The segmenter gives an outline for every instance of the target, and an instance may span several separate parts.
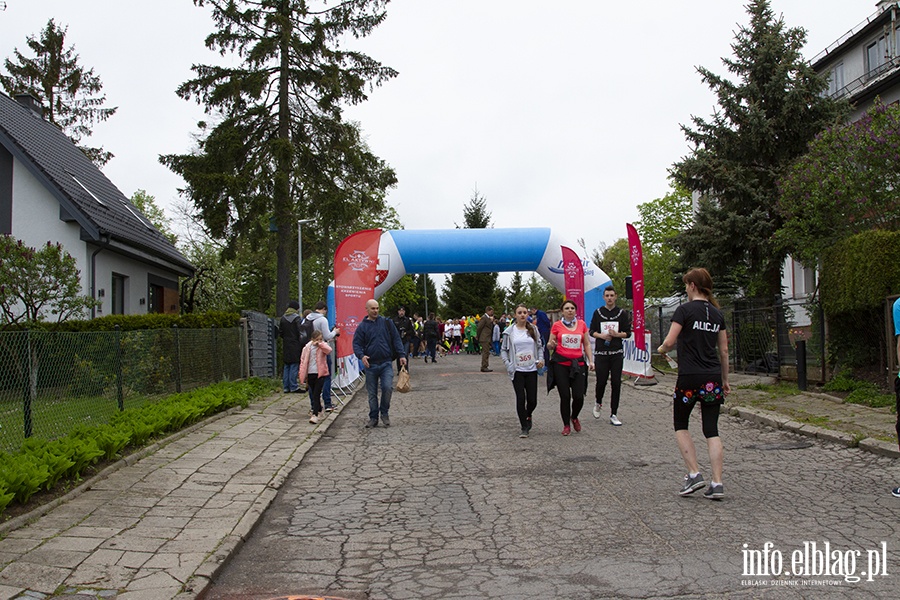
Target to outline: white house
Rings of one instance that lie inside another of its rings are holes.
[[[59,243],[76,259],[82,280],[82,291],[101,302],[92,316],[112,314],[174,313],[179,311],[178,278],[193,276],[194,267],[147,219],[101,171],[53,124],[44,119],[40,105],[30,96],[10,97],[0,93],[0,234],[11,234],[30,246],[38,247],[48,242]]]
[[[853,107],[847,121],[852,122],[862,117],[879,96],[886,105],[900,101],[900,2],[882,0],[876,4],[876,11],[865,20],[851,29],[812,59],[810,63],[817,73],[828,76],[829,86],[827,93],[833,97],[847,99]],[[787,304],[800,305],[816,288],[816,270],[803,266],[789,256],[785,262],[782,278],[785,300]],[[799,326],[809,325],[809,317],[804,310],[794,310],[795,324]]]

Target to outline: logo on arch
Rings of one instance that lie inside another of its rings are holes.
[[[365,251],[359,250],[354,250],[346,257],[344,259],[350,269],[354,271],[364,271],[372,266],[375,261],[373,258],[369,257]]]

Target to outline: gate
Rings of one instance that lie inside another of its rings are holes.
[[[276,367],[276,342],[277,330],[274,319],[262,313],[251,311],[242,311],[241,315],[246,322],[247,348],[249,375],[253,377],[272,378],[281,376]]]

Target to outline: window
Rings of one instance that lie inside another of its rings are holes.
[[[843,63],[839,63],[832,70],[829,76],[827,95],[831,97],[837,96],[845,87],[844,72],[844,67]]]
[[[886,63],[886,38],[883,36],[866,47],[867,74],[871,76],[875,75],[880,72],[881,68]]]
[[[111,313],[123,315],[125,314],[125,285],[126,277],[115,273],[112,275],[111,288]]]
[[[164,289],[162,285],[149,284],[149,300],[148,313],[161,313],[165,312],[164,297]]]
[[[802,299],[813,293],[816,287],[816,270],[804,266],[792,258],[792,279],[793,293],[792,295],[794,299]]]

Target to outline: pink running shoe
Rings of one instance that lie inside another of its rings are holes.
[[[567,425],[563,427],[562,434],[563,436],[567,436],[570,435],[571,430],[569,426]]]
[[[573,428],[575,432],[580,432],[582,428],[579,419],[573,417],[572,422],[572,428]]]

